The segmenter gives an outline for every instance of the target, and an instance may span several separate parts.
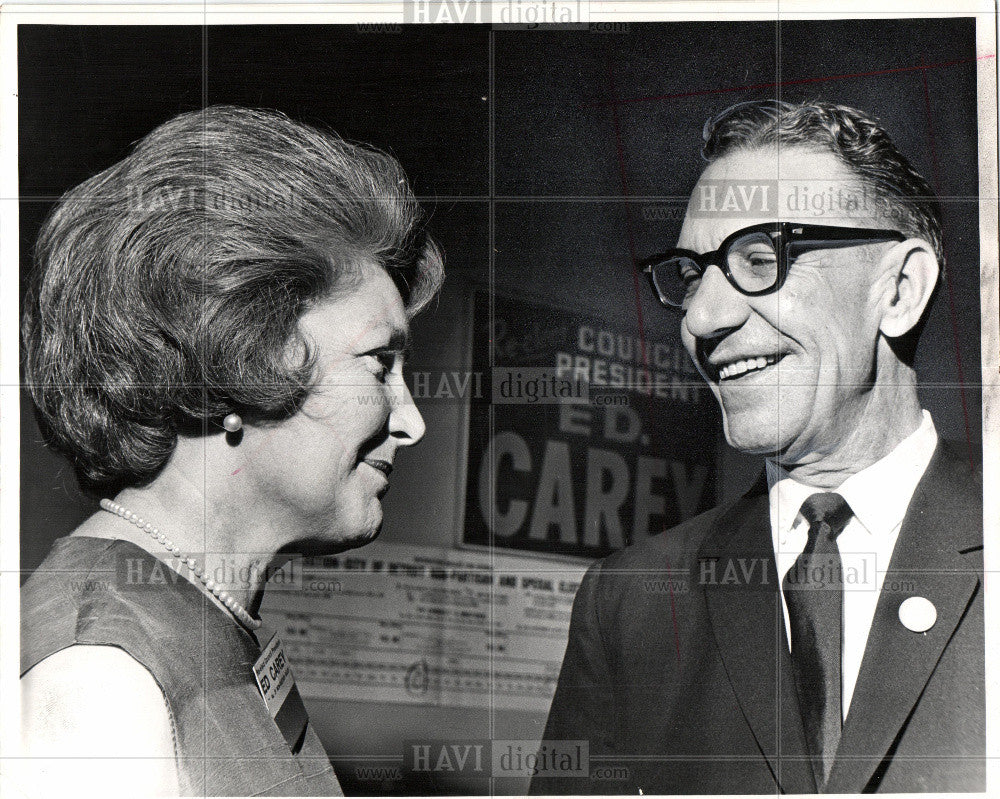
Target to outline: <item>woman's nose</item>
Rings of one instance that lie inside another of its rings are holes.
[[[396,439],[400,446],[411,446],[419,442],[423,437],[426,431],[426,425],[422,416],[414,402],[410,391],[404,380],[401,379],[398,389],[397,402],[393,402],[393,408],[389,418],[389,433]]]

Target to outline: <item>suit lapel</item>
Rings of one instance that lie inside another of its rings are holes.
[[[791,671],[771,537],[766,484],[762,477],[753,490],[721,517],[699,553],[699,572],[714,636],[742,714],[748,723],[780,789],[787,793],[813,793],[816,788],[807,750]]]
[[[933,672],[980,581],[982,537],[981,496],[970,496],[969,480],[961,477],[971,466],[950,456],[940,444],[910,503],[888,569],[875,612],[857,683],[833,768],[824,792],[833,793],[862,793],[892,747]],[[932,601],[938,616],[930,630],[920,634],[907,629],[898,618],[900,603],[915,595]]]

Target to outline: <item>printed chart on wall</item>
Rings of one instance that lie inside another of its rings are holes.
[[[488,295],[480,291],[475,298],[473,368],[489,370],[491,405],[473,403],[471,409],[466,510],[461,542],[514,550],[597,558],[676,524],[714,505],[718,418],[717,405],[678,340],[671,342],[648,340],[598,318],[511,297],[494,294],[494,324],[490,330]],[[492,369],[488,350],[491,337],[494,345]]]
[[[333,557],[303,559],[292,583],[268,586],[261,614],[281,637],[301,694],[308,697],[465,707],[488,707],[546,712],[553,694],[566,642],[573,599],[584,569],[564,562],[540,569],[536,558],[406,545],[386,544],[376,541],[363,549]]]

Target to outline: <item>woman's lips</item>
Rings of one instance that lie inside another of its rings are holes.
[[[393,469],[392,463],[381,459],[366,458],[363,462],[372,469],[379,473],[382,478],[385,482],[385,488],[388,489],[389,480],[389,476]]]
[[[363,462],[384,473],[387,478],[390,475],[393,469],[392,463],[381,459],[365,459]]]
[[[393,469],[392,464],[387,461],[379,459],[364,459],[363,463],[378,474],[381,479],[381,486],[377,489],[376,493],[379,498],[385,495],[389,488],[389,475]]]

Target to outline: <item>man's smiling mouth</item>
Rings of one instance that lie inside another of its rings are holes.
[[[787,353],[775,353],[773,354],[741,358],[737,360],[728,361],[718,367],[712,365],[720,381],[736,379],[765,369],[781,360]]]

